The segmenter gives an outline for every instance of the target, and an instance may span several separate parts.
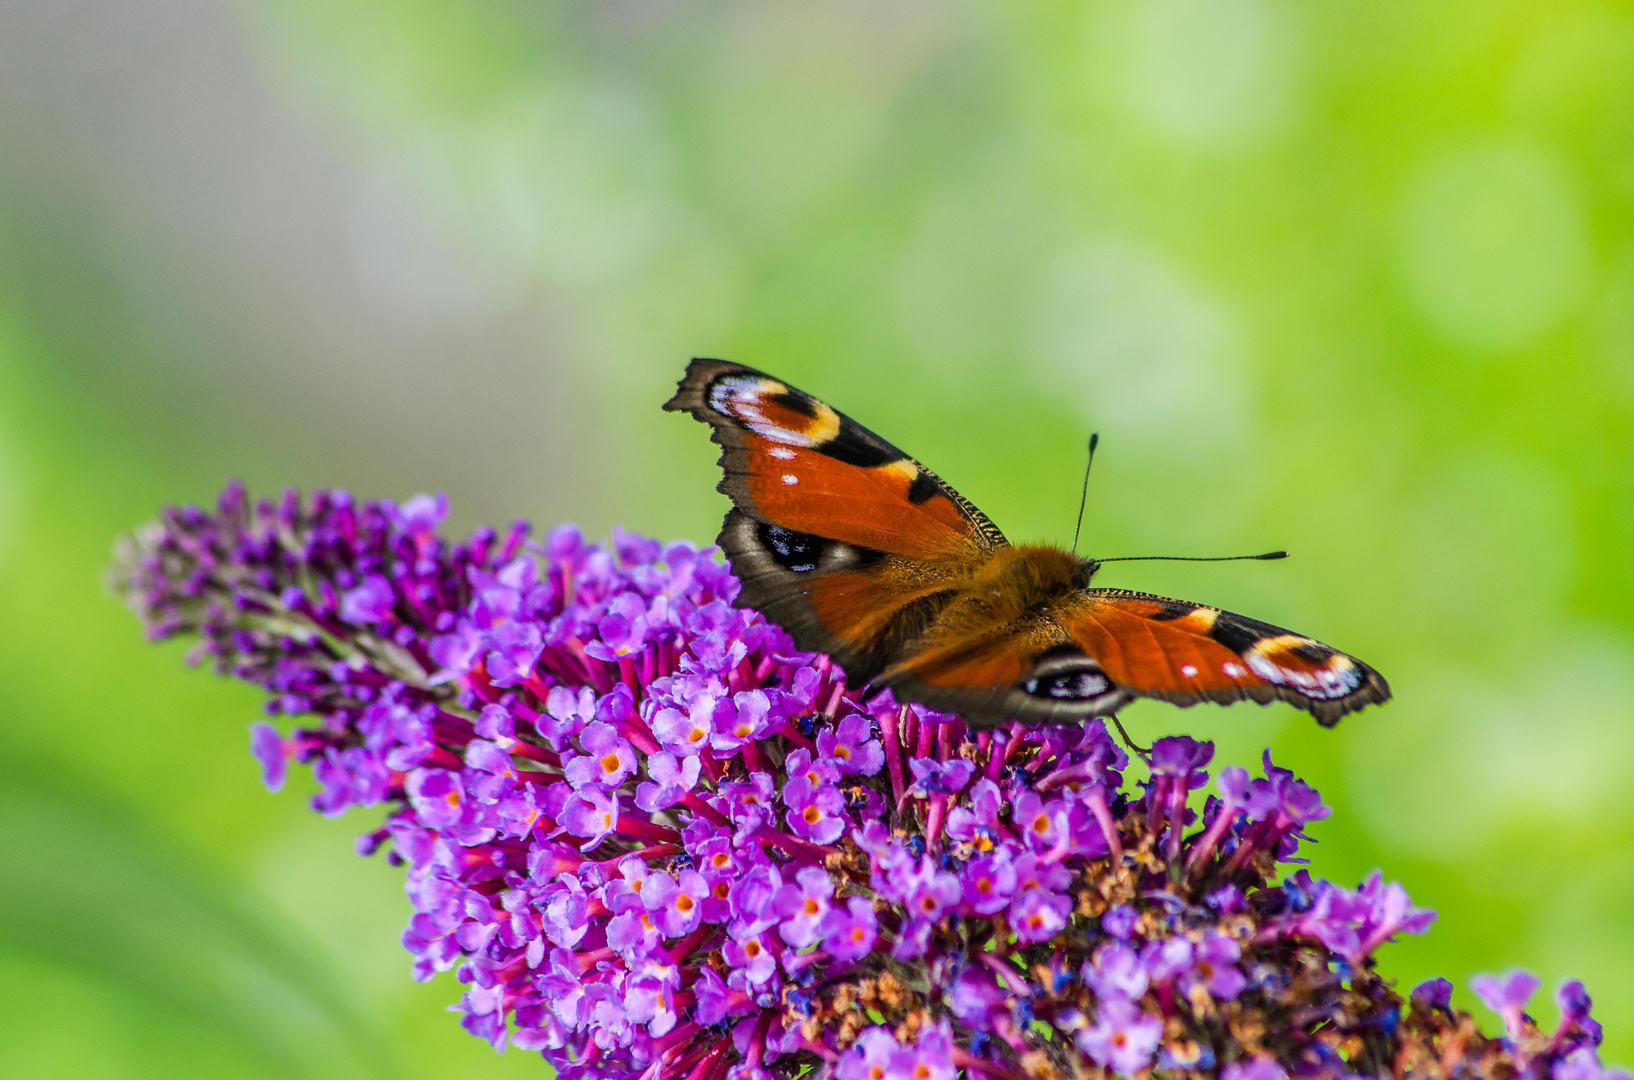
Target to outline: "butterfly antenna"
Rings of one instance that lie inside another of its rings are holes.
[[[1087,500],[1087,486],[1095,452],[1098,444],[1098,433],[1092,433],[1089,439],[1086,466],[1081,491],[1080,505],[1075,526],[1072,548],[1072,552],[1075,556]]]
[[[1277,560],[1289,557],[1289,552],[1280,550],[1258,554],[1223,557],[1150,556],[1104,558],[1095,560],[1098,563],[1117,561],[1187,561],[1202,562],[1258,560]]]

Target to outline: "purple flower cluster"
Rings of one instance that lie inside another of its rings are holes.
[[[1265,757],[1262,777],[1228,766],[1198,808],[1214,746],[1183,737],[1157,740],[1141,785],[1126,782],[1129,759],[1100,723],[970,730],[962,720],[880,695],[864,703],[828,657],[799,651],[783,631],[733,604],[739,584],[709,552],[620,533],[604,548],[564,526],[535,543],[522,525],[452,545],[438,537],[442,499],[359,504],[340,491],[252,504],[233,486],[214,513],[175,509],[126,544],[117,582],[156,638],[195,633],[220,669],[267,688],[270,712],[311,718],[288,734],[258,723],[250,740],[270,788],[282,785],[291,760],[311,767],[321,813],[385,803],[388,818],[360,844],[404,866],[414,913],[403,936],[418,979],[455,969],[464,1027],[495,1045],[538,1050],[565,1076],[654,1080],[769,1080],[819,1069],[845,1080],[1020,1080],[1180,1071],[1247,1080],[1397,1072],[1402,1061],[1466,1062],[1465,1074],[1597,1078],[1599,1033],[1580,985],[1568,984],[1561,1030],[1544,1039],[1522,1012],[1536,983],[1517,976],[1475,986],[1507,1023],[1504,1037],[1488,1040],[1429,983],[1406,1003],[1373,971],[1372,954],[1395,935],[1422,933],[1434,918],[1376,873],[1354,891],[1297,872],[1274,883],[1327,810],[1316,791]]]

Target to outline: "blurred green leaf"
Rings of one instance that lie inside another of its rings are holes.
[[[388,1076],[393,1056],[379,1034],[362,1021],[320,958],[266,918],[244,910],[244,904],[159,838],[136,825],[128,811],[64,782],[41,784],[45,769],[18,769],[12,760],[0,782],[0,833],[9,838],[0,855],[0,948],[10,955],[87,974],[187,1026],[204,1030],[235,1047],[269,1076]],[[63,1028],[55,1037],[74,1040],[72,1028]]]

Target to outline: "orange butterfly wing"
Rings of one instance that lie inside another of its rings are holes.
[[[968,562],[1006,543],[1001,533],[984,515],[939,478],[896,447],[814,397],[754,369],[721,360],[694,359],[666,410],[687,411],[712,426],[712,438],[722,447],[720,489],[745,513],[795,532],[811,534],[877,551],[925,560]]]
[[[1006,539],[990,521],[935,474],[886,441],[814,397],[752,368],[720,360],[694,359],[666,409],[686,411],[711,426],[713,439],[722,447],[720,488],[734,503],[718,540],[745,588],[738,603],[755,608],[790,631],[800,647],[828,652],[842,664],[852,685],[861,685],[932,621],[951,592]]]
[[[1387,682],[1377,671],[1356,658],[1313,639],[1267,623],[1216,608],[1124,590],[1096,589],[1086,591],[1080,603],[1062,615],[1062,622],[1078,646],[1096,659],[1109,678],[1134,694],[1188,706],[1205,700],[1218,703],[1286,701],[1308,712],[1326,727],[1370,704],[1383,704],[1391,695]]]
[[[1177,704],[1287,701],[1330,727],[1346,714],[1389,700],[1391,692],[1383,676],[1360,660],[1304,635],[1213,607],[1118,589],[1086,589],[1062,601],[1049,615],[995,627],[981,640],[951,641],[908,657],[879,677],[901,696],[925,701],[982,725],[1006,717],[1053,722],[1111,714],[1135,697],[1149,697]]]

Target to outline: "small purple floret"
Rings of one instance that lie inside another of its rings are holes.
[[[1488,1007],[1503,1017],[1508,1034],[1514,1039],[1524,1027],[1526,1005],[1540,986],[1540,979],[1528,972],[1516,969],[1501,976],[1478,975],[1471,979],[1470,987]]]
[[[281,790],[286,780],[288,762],[291,754],[291,748],[272,725],[262,722],[251,725],[251,752],[262,765],[262,780],[267,789],[274,792]]]
[[[344,593],[341,600],[340,617],[349,623],[360,624],[370,624],[382,622],[390,618],[395,601],[395,596],[390,584],[384,576],[377,573],[368,575],[359,586]]]
[[[1151,1064],[1153,1056],[1162,1037],[1163,1027],[1161,1020],[1145,1014],[1136,1006],[1126,1001],[1112,999],[1102,1002],[1094,1025],[1078,1034],[1077,1043],[1093,1060],[1123,1076],[1130,1076]]]

